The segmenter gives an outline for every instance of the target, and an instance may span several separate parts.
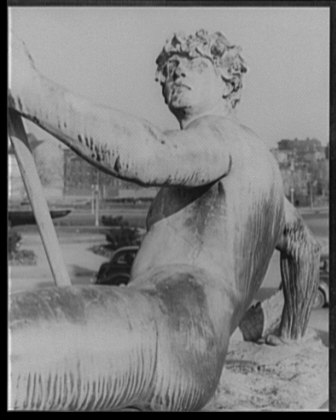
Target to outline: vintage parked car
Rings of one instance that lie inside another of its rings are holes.
[[[313,309],[318,309],[328,305],[329,303],[329,254],[321,254],[320,263],[320,281],[318,289],[313,305]]]
[[[115,285],[128,284],[130,277],[130,273],[133,262],[137,253],[139,249],[139,245],[132,245],[119,248],[113,254],[109,262],[103,263],[100,267],[98,272],[93,282],[98,285]]]

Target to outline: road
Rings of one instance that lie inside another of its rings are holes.
[[[121,216],[126,220],[132,225],[140,227],[145,227],[145,223],[146,217],[148,211],[148,207],[144,207],[140,208],[129,206],[121,206],[119,205],[108,208],[102,209],[99,213],[99,221],[101,225],[101,216],[110,216],[114,217]],[[64,227],[77,225],[80,226],[94,226],[95,222],[95,215],[89,210],[73,210],[69,215],[63,218],[55,219],[54,222],[55,226],[60,226]]]

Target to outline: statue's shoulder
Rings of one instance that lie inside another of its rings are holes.
[[[251,129],[245,125],[235,117],[229,117],[217,115],[207,115],[200,118],[194,122],[193,128],[207,128],[211,131],[222,134],[223,139],[229,141],[233,141],[236,143],[256,144],[256,147],[267,148],[266,143]]]
[[[229,116],[229,117],[218,115],[207,115],[201,117],[189,124],[187,131],[202,133],[202,139],[213,136],[220,139],[224,147],[227,147],[231,154],[239,157],[244,150],[244,155],[254,155],[259,154],[261,159],[272,159],[273,157],[266,142],[262,139],[250,128],[245,125],[237,118]]]
[[[250,129],[242,124],[239,120],[234,117],[217,115],[210,115],[212,114],[200,117],[189,124],[188,129],[207,128],[210,130],[215,130],[224,134],[229,135],[229,134],[236,135],[240,133],[245,136],[252,137],[256,136]]]
[[[241,121],[235,120],[237,121],[231,121],[231,127],[232,133],[235,132],[236,138],[236,142],[241,144],[241,146],[246,145],[247,148],[252,149],[252,153],[255,155],[257,152],[263,155],[267,155],[273,157],[272,152],[271,154],[270,148],[266,141],[263,139],[249,127],[240,122]],[[233,130],[233,126],[235,127]]]

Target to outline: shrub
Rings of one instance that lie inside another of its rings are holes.
[[[18,250],[19,244],[22,238],[22,236],[15,230],[11,228],[9,228],[8,235],[8,248],[7,252],[9,257],[12,257]]]
[[[106,239],[109,244],[108,248],[115,250],[123,246],[135,245],[139,245],[141,241],[140,238],[140,233],[138,229],[133,227],[129,227],[129,222],[124,220],[122,216],[115,217],[109,216],[102,216],[101,220],[103,225],[107,226],[111,226],[111,228],[106,234]]]
[[[136,245],[140,245],[141,240],[139,232],[137,228],[132,228],[123,226],[119,229],[112,229],[106,233],[106,239],[109,244],[109,248],[114,250],[119,248],[123,246]]]

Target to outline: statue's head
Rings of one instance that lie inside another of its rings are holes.
[[[156,60],[157,67],[156,76],[156,80],[160,82],[166,102],[173,113],[176,113],[177,102],[172,95],[172,90],[171,85],[178,79],[181,85],[183,80],[187,86],[189,81],[194,86],[188,86],[196,89],[196,85],[203,84],[205,89],[199,92],[199,99],[208,95],[216,96],[219,92],[221,98],[232,108],[236,106],[240,99],[242,87],[242,78],[247,69],[245,62],[240,54],[240,47],[232,45],[221,32],[215,32],[211,34],[204,30],[198,30],[194,35],[174,34],[166,43]],[[186,97],[190,98],[191,93],[189,89],[185,94],[184,102],[179,103],[186,103]],[[175,90],[175,96],[182,91]]]

